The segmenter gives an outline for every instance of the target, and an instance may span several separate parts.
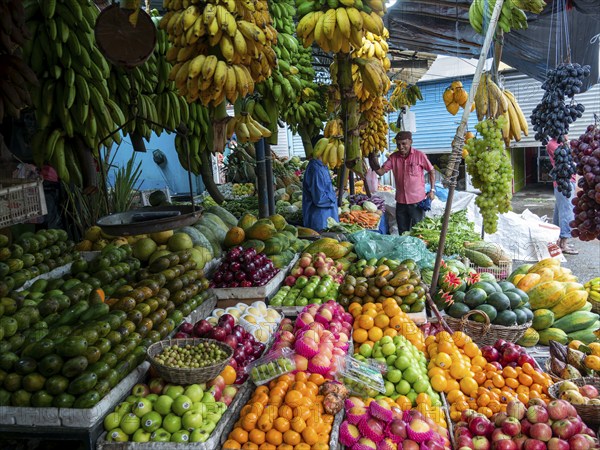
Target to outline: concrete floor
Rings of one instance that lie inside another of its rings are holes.
[[[543,184],[541,183],[528,186],[522,190],[514,194],[512,204],[514,213],[520,213],[527,209],[539,216],[547,216],[549,222],[552,222],[553,211],[555,202],[552,184]],[[570,239],[569,242],[579,251],[579,255],[564,255],[567,261],[562,265],[572,270],[575,275],[579,277],[580,282],[584,283],[592,278],[600,276],[600,240],[585,242],[575,239]]]

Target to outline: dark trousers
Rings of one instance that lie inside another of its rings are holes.
[[[405,232],[410,230],[412,226],[423,220],[425,216],[425,211],[416,204],[404,204],[396,203],[396,220],[398,228],[398,234],[401,235]]]

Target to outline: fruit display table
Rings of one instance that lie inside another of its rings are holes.
[[[0,416],[0,433],[3,437],[21,439],[35,437],[59,440],[77,440],[83,442],[85,449],[94,449],[96,441],[102,432],[103,428],[103,419],[114,407],[118,403],[127,397],[133,386],[143,379],[150,366],[148,362],[144,362],[135,369],[109,392],[99,403],[92,408],[87,409],[59,408],[9,407],[4,407]]]

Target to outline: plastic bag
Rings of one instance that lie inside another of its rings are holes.
[[[400,261],[408,259],[412,259],[421,267],[429,267],[435,259],[436,255],[428,250],[425,244],[421,239],[410,236],[386,235],[366,231],[360,231],[349,236],[349,241],[355,244],[355,252],[359,257],[367,260],[373,258],[378,259],[383,257]]]

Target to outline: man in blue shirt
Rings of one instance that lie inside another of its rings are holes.
[[[327,227],[327,220],[330,216],[338,222],[339,220],[336,194],[335,193],[329,171],[327,167],[320,158],[313,158],[309,162],[304,174],[303,183],[302,209],[303,213],[303,225],[316,231],[321,231]]]

